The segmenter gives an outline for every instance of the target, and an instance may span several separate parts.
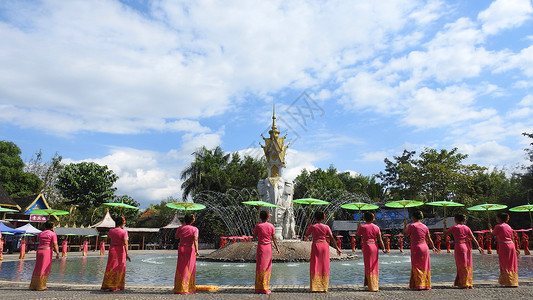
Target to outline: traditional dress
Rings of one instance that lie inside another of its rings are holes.
[[[356,244],[356,238],[352,236],[351,239],[351,246],[352,252],[355,252],[356,246],[355,248]]]
[[[517,251],[519,255],[520,253],[520,240],[518,235],[516,231],[515,233],[514,231],[513,238],[515,244],[515,248]]]
[[[174,285],[174,294],[188,294],[196,292],[196,286],[195,282],[196,272],[196,257],[195,255],[196,251],[194,243],[194,238],[199,236],[198,228],[191,225],[183,225],[177,229],[175,236],[179,241],[177,266],[176,271]]]
[[[25,258],[26,248],[26,244],[27,244],[25,240],[23,239],[22,238],[20,246],[20,250],[19,259],[23,259]]]
[[[404,240],[403,237],[400,236],[398,239],[398,244],[400,252],[402,253],[404,252],[403,245]]]
[[[480,232],[477,237],[477,239],[480,249],[484,249],[484,245],[483,247],[484,243],[483,242],[484,240],[483,236]]]
[[[62,257],[66,257],[67,256],[68,246],[68,241],[66,240],[65,239],[62,243]]]
[[[379,291],[379,250],[377,244],[377,236],[381,235],[380,228],[376,225],[371,223],[367,223],[359,226],[357,233],[359,235],[363,238],[361,240],[364,263],[365,271],[364,286],[368,286],[369,291]]]
[[[445,243],[447,251],[447,253],[451,253],[451,237],[448,235],[446,235],[445,238]]]
[[[337,237],[337,247],[340,249],[342,249],[342,242],[340,237]]]
[[[440,235],[438,234],[436,234],[435,241],[435,246],[437,249],[441,249],[441,241],[442,239]]]
[[[272,252],[271,237],[275,232],[275,228],[271,223],[267,222],[263,222],[256,225],[253,233],[258,239],[258,243],[256,253],[256,266],[255,289],[255,293],[270,294],[269,283],[271,275],[272,259]]]
[[[313,292],[327,292],[329,284],[330,258],[329,249],[329,244],[326,240],[326,236],[331,234],[331,230],[329,226],[321,223],[317,223],[310,226],[307,230],[306,235],[312,235],[313,240],[312,245],[310,261],[310,290]]]
[[[33,290],[47,290],[46,284],[51,268],[54,243],[57,243],[57,234],[50,230],[46,230],[39,233],[37,240],[38,239],[39,244],[36,255],[36,262],[31,281],[29,288]]]
[[[2,237],[2,235],[0,232],[0,260],[3,260],[3,249],[4,241]]]
[[[495,226],[493,232],[496,237],[498,254],[500,269],[499,283],[505,286],[518,286],[517,254],[513,240],[513,232],[511,227],[506,223],[502,223]]]
[[[473,269],[472,250],[467,244],[467,238],[471,233],[471,229],[467,226],[462,224],[458,224],[452,227],[447,231],[454,236],[454,252],[457,270],[457,272],[455,280],[454,285],[463,288],[469,288],[473,287]]]
[[[105,241],[100,241],[100,255],[105,255]]]
[[[522,247],[524,250],[524,254],[526,255],[530,255],[529,244],[529,238],[527,234],[523,233],[522,234]]]
[[[385,237],[385,247],[387,251],[390,251],[390,239],[389,237]]]
[[[485,237],[486,241],[485,243],[487,250],[487,254],[492,254],[492,238],[491,234],[487,234],[486,239]]]
[[[426,225],[419,222],[415,222],[407,226],[406,231],[410,236],[411,248],[411,264],[412,266],[409,287],[414,290],[431,289],[431,273],[429,249],[425,239],[426,235],[429,231]]]
[[[82,252],[82,256],[87,256],[88,248],[89,241],[88,243],[88,241],[84,241],[83,244]]]
[[[118,227],[112,229],[108,231],[108,236],[110,239],[110,244],[108,254],[108,260],[101,288],[103,290],[108,290],[113,291],[124,290],[125,286],[126,262],[126,251],[124,241],[129,239],[128,233],[125,229]]]

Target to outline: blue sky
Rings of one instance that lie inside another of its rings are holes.
[[[511,170],[524,162],[524,150],[529,141],[520,134],[533,131],[533,3],[527,0],[463,1],[163,1],[103,1],[1,1],[0,7],[0,139],[16,142],[21,148],[24,161],[40,149],[49,158],[57,151],[68,162],[93,161],[108,165],[120,178],[116,185],[119,193],[131,195],[144,206],[172,196],[180,197],[180,172],[192,159],[190,154],[199,146],[213,147],[219,145],[226,151],[239,151],[259,156],[260,134],[270,126],[272,106],[275,102],[279,128],[292,140],[285,177],[293,178],[303,169],[327,168],[331,163],[340,170],[372,175],[384,170],[383,158],[401,154],[404,149],[419,151],[425,147],[450,149],[454,147],[469,155],[468,162]]]

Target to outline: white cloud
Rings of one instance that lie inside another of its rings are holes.
[[[390,151],[374,151],[376,152],[371,152],[363,153],[361,160],[363,161],[370,162],[383,162],[385,158],[389,157],[390,155]]]
[[[483,31],[487,34],[495,34],[503,30],[518,27],[531,18],[533,12],[533,8],[530,0],[496,0],[485,10],[479,13],[478,20],[482,22]]]
[[[480,144],[462,144],[456,146],[462,154],[464,153],[469,155],[468,161],[473,162],[479,165],[495,165],[499,166],[508,165],[514,165],[519,162],[522,162],[524,157],[524,153],[521,149],[515,150],[512,149],[495,141],[488,141]]]

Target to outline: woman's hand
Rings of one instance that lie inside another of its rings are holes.
[[[386,249],[382,249],[382,252],[386,254],[390,252]]]
[[[200,255],[198,251],[196,251],[195,254],[196,257],[200,257]]]
[[[279,249],[276,249],[276,255],[281,255],[281,253]]]
[[[337,255],[340,256],[341,256],[342,253],[340,249],[337,249]]]
[[[59,259],[59,253],[56,253],[56,259]]]
[[[484,254],[484,250],[480,247],[478,247],[478,249],[481,255],[482,254],[483,255]]]
[[[127,253],[126,255],[126,259],[130,262],[131,262],[131,259],[129,255]]]
[[[440,254],[440,249],[437,249],[436,247],[432,247],[434,248],[432,249],[434,253],[439,254]]]

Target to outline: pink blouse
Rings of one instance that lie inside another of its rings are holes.
[[[124,229],[119,227],[117,227],[112,229],[108,231],[108,236],[110,239],[110,246],[123,246],[124,244],[124,240],[128,240],[129,239],[127,230]]]
[[[467,226],[463,224],[457,224],[448,229],[448,233],[453,235],[455,243],[456,242],[466,242],[468,237],[470,236],[472,232],[470,228]]]
[[[357,235],[363,236],[362,237],[362,241],[364,242],[368,242],[372,243],[377,241],[377,236],[381,234],[380,229],[378,226],[372,223],[367,223],[360,225],[357,231]]]
[[[496,236],[497,242],[502,243],[513,243],[513,236],[514,234],[512,228],[506,223],[503,223],[496,225],[493,230],[493,232]]]
[[[406,231],[410,236],[410,243],[413,244],[420,244],[425,243],[425,239],[426,235],[429,231],[426,225],[420,222],[414,222],[416,223],[412,223],[407,226]]]
[[[329,226],[321,223],[317,223],[312,225],[306,230],[306,235],[312,235],[312,238],[314,242],[318,242],[325,241],[327,235],[332,234],[331,230]]]
[[[267,222],[263,222],[258,224],[257,224],[254,229],[253,235],[258,237],[258,242],[261,244],[270,244],[271,242],[271,236],[275,233],[275,229],[273,225],[271,223]]]
[[[44,248],[48,247],[53,248],[55,241],[57,244],[57,237],[56,233],[50,230],[46,230],[39,233],[37,240],[38,238],[39,244],[39,248]]]
[[[179,227],[178,228],[175,235],[176,239],[180,239],[180,244],[183,245],[193,245],[194,241],[194,237],[198,237],[199,235],[199,229],[191,225],[184,225]]]

